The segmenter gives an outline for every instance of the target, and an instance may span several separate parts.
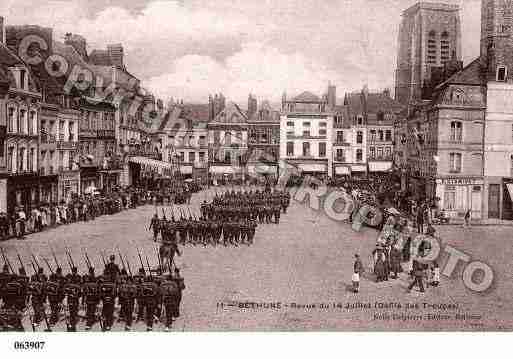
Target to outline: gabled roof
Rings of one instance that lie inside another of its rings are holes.
[[[308,103],[317,102],[321,102],[321,99],[316,95],[311,92],[307,91],[306,91],[293,98],[292,102],[303,102]]]
[[[228,102],[223,110],[214,118],[213,122],[224,123],[245,123],[249,120],[246,115],[235,102]]]

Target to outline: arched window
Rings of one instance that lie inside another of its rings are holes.
[[[447,31],[444,31],[441,35],[440,45],[441,53],[441,62],[444,63],[450,60],[450,46],[449,35]]]

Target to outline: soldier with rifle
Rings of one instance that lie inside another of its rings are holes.
[[[130,274],[125,278],[121,279],[121,281],[118,285],[118,292],[119,302],[121,306],[120,313],[120,319],[125,322],[125,331],[130,331],[133,321],[133,314],[135,306],[135,301],[137,297],[138,293],[138,289],[131,274],[131,270],[129,268]]]
[[[53,272],[49,262],[44,258],[44,260],[47,264],[51,273],[49,280],[45,285],[45,290],[47,294],[50,305],[51,312],[50,321],[51,326],[55,324],[59,321],[59,316],[63,305],[63,301],[65,297],[64,293],[65,277],[63,276],[62,269],[52,249],[52,254],[55,262],[56,268],[55,273]]]
[[[90,262],[87,256],[86,259],[89,273],[83,277],[83,300],[85,300],[86,308],[86,325],[85,329],[89,331],[96,321],[96,313],[97,309],[100,299],[99,286],[95,275],[95,271]]]
[[[78,322],[78,316],[80,299],[82,295],[82,277],[78,273],[77,269],[71,261],[70,263],[71,269],[71,273],[67,275],[64,287],[64,294],[66,298],[68,317],[67,321],[68,331],[72,332],[76,332],[76,326]]]
[[[153,277],[150,271],[150,275],[146,277],[144,282],[141,285],[142,291],[142,295],[144,299],[145,306],[146,312],[146,318],[147,331],[152,331],[153,329],[154,317],[158,302],[159,289],[157,285],[154,281]]]
[[[165,278],[160,287],[161,296],[165,311],[165,330],[169,331],[172,325],[174,318],[174,314],[176,314],[176,308],[179,302],[179,292],[177,283],[175,282],[172,274],[170,269],[170,272]]]
[[[143,290],[142,285],[145,281],[146,276],[144,268],[141,266],[138,271],[138,275],[137,273],[133,278],[133,282],[137,289],[137,321],[141,321],[144,319],[145,303],[145,299],[143,295]]]
[[[114,321],[114,315],[115,301],[117,296],[115,279],[118,276],[109,275],[107,271],[105,275],[100,277],[98,282],[100,295],[100,298],[102,302],[102,307],[103,331],[110,331]]]

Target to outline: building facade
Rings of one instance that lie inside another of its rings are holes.
[[[0,210],[12,216],[17,208],[23,208],[26,213],[39,203],[40,189],[40,180],[38,175],[39,147],[39,120],[41,93],[35,81],[31,71],[16,54],[1,42],[0,49],[0,130],[2,146],[1,151],[2,165],[0,177]]]
[[[250,95],[248,101],[248,153],[247,170],[248,176],[256,179],[262,181],[269,177],[278,178],[279,174],[279,167],[278,163],[279,159],[280,143],[280,115],[278,111],[274,111],[268,102],[264,101],[258,109],[257,99]]]
[[[401,103],[406,105],[431,96],[429,91],[422,91],[430,86],[430,82],[437,82],[438,73],[445,63],[452,59],[461,60],[461,26],[458,6],[438,3],[419,2],[403,12],[398,39],[398,55],[397,60],[395,98]]]
[[[214,113],[219,111],[207,125],[209,150],[208,148],[209,162],[209,166],[208,170],[210,181],[214,185],[225,182],[227,180],[235,180],[244,182],[246,179],[246,162],[248,147],[248,129],[249,131],[248,119],[245,112],[241,110],[237,104],[230,102],[224,105],[224,99],[221,94],[218,100],[210,101],[210,106]]]
[[[302,174],[316,176],[322,178],[332,177],[333,171],[333,149],[332,142],[335,112],[335,103],[330,103],[327,99],[336,97],[331,94],[321,97],[307,91],[289,100],[284,93],[282,100],[282,106],[280,120],[280,158],[297,167]],[[329,92],[335,90],[330,85]]]

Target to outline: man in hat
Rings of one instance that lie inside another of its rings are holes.
[[[120,273],[120,269],[118,265],[115,262],[115,255],[110,255],[109,260],[110,262],[106,265],[104,273],[106,277],[108,277],[110,282],[111,282],[115,283]]]

